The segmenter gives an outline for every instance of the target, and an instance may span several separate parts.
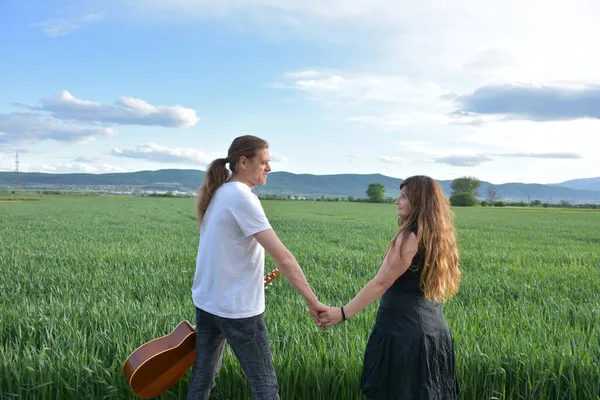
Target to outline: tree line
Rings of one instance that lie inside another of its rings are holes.
[[[546,203],[536,199],[530,202],[519,201],[517,202],[510,202],[502,201],[497,188],[490,186],[487,189],[483,200],[478,201],[477,197],[481,197],[479,191],[481,181],[475,177],[471,176],[462,176],[452,181],[451,186],[452,192],[449,200],[452,206],[458,207],[473,206],[477,205],[486,206],[505,207],[503,206],[536,207],[554,208],[559,207],[590,208],[595,209],[600,207],[595,204],[581,204],[576,206],[571,204],[566,200],[562,200],[557,204]],[[390,197],[386,197],[385,186],[380,183],[370,183],[365,192],[367,198],[360,198],[352,196],[344,197],[333,197],[321,196],[317,198],[304,198],[301,200],[314,201],[342,201],[357,202],[380,203],[392,203],[397,199]],[[294,200],[295,198],[289,195],[284,197],[271,194],[259,196],[259,198],[269,200]]]
[[[500,200],[500,196],[497,189],[491,186],[488,187],[484,197],[486,199],[479,202],[476,198],[481,195],[478,190],[481,184],[478,178],[470,176],[463,176],[452,181],[451,185],[452,193],[450,197],[450,202],[452,206],[477,206],[475,205],[501,207],[505,206],[534,207],[541,207],[548,208],[553,207],[568,208],[572,207],[577,208],[588,208],[595,209],[600,207],[595,204],[581,204],[576,206],[570,203],[566,200],[562,200],[557,204],[553,204],[542,201],[538,199],[528,202],[521,201],[515,202],[507,202]]]

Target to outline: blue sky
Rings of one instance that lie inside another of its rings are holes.
[[[14,170],[14,154],[19,150],[21,171],[100,173],[173,168],[204,168],[214,158],[224,156],[232,139],[243,134],[253,134],[269,140],[273,170],[315,174],[378,173],[401,178],[421,173],[443,180],[468,174],[493,183],[516,182],[550,183],[600,175],[600,62],[594,38],[600,37],[600,4],[593,1],[502,1],[416,2],[339,0],[327,1],[299,0],[5,0],[0,3],[0,170]]]

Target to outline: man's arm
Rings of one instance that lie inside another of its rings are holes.
[[[320,303],[316,296],[310,287],[301,268],[292,253],[286,248],[272,229],[268,229],[254,234],[255,238],[273,258],[277,267],[297,292],[303,296],[309,308],[309,310],[315,322],[319,325],[318,313],[329,309],[330,308]]]

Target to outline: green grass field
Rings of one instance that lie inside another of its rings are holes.
[[[0,399],[109,399],[134,398],[120,369],[125,358],[142,343],[170,332],[183,318],[195,323],[190,295],[198,238],[192,199],[92,197],[84,198],[46,198],[42,200],[0,204]],[[458,371],[463,391],[461,399],[598,399],[600,387],[600,212],[578,210],[472,208],[455,210],[463,276],[461,291],[444,308],[456,345]],[[277,234],[296,256],[318,296],[325,304],[340,305],[348,301],[376,272],[396,227],[395,205],[280,201],[263,203]],[[282,277],[268,289],[266,315],[282,399],[361,399],[358,384],[365,344],[374,321],[377,304],[372,305],[348,322],[329,331],[317,330],[305,309],[302,299]],[[251,397],[243,373],[229,348],[213,396],[219,399],[246,399]],[[161,398],[168,399],[184,398],[189,375]],[[266,270],[275,267],[268,256]]]

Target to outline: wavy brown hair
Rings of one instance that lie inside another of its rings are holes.
[[[411,215],[400,217],[398,222],[399,230],[387,248],[392,248],[396,238],[400,235],[407,239],[413,226],[418,226],[417,239],[419,247],[424,249],[424,265],[420,275],[420,285],[427,299],[439,302],[445,302],[454,296],[458,291],[461,278],[461,273],[459,269],[459,254],[453,222],[454,217],[449,202],[438,183],[428,176],[413,176],[403,181],[400,186],[400,190],[405,189],[405,193],[412,207]],[[403,245],[406,241],[404,239],[399,250],[401,253]]]
[[[198,223],[201,227],[204,216],[217,189],[230,179],[235,173],[236,167],[239,160],[242,156],[250,159],[254,157],[258,151],[268,148],[268,142],[255,136],[247,135],[235,138],[229,148],[227,158],[218,158],[211,162],[205,173],[203,182],[198,190],[197,197],[197,208],[196,213]],[[229,163],[229,170],[225,167]]]

